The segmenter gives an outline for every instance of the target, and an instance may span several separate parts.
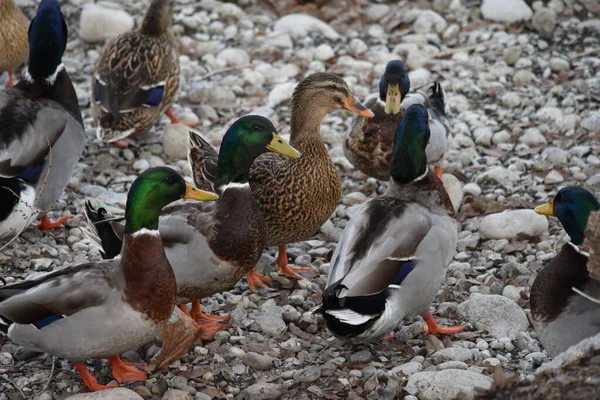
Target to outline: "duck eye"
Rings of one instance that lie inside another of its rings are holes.
[[[164,182],[170,184],[174,183],[174,181],[172,177],[170,176],[168,176],[163,179]]]
[[[255,125],[253,126],[253,130],[258,130],[256,131],[261,130],[260,126],[256,125]]]

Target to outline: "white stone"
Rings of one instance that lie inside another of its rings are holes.
[[[83,6],[80,17],[80,29],[79,34],[81,39],[89,43],[100,43],[132,30],[134,26],[134,19],[126,12],[122,8],[119,4],[107,1],[95,3],[89,3]]]
[[[456,369],[448,369],[443,371],[433,372],[419,372],[414,374],[409,377],[405,390],[409,393],[413,394],[418,393],[418,399],[423,400],[451,400],[458,399],[471,400],[475,398],[476,390],[489,390],[494,379],[475,372]]]
[[[525,235],[531,237],[537,236],[548,230],[548,222],[546,216],[538,215],[534,210],[526,209],[519,210],[508,210],[500,213],[490,214],[483,217],[479,223],[479,231],[482,236],[489,239],[513,239],[520,235]]]
[[[409,77],[412,88],[413,87],[420,87],[429,83],[431,79],[431,73],[428,69],[422,68],[418,68],[407,73]]]
[[[462,202],[463,198],[463,190],[462,183],[454,175],[450,174],[442,174],[442,181],[447,192],[449,196],[455,211],[458,211]]]
[[[309,33],[316,32],[320,33],[328,39],[335,40],[341,36],[334,29],[324,22],[312,16],[304,14],[288,14],[277,21],[273,28],[275,32],[288,33],[292,38],[296,39],[307,36]]]
[[[503,296],[497,295],[491,295],[473,294],[469,299],[458,305],[457,310],[461,318],[474,325],[476,329],[485,330],[498,339],[506,337],[515,338],[518,333],[528,329],[529,322],[522,308],[513,301]]]
[[[564,71],[569,70],[570,66],[569,62],[566,60],[561,58],[555,57],[554,57],[550,59],[550,66],[551,70],[556,72],[566,70]]]
[[[558,171],[554,170],[553,170],[548,173],[544,179],[544,183],[547,184],[555,184],[560,183],[564,181],[564,177]]]
[[[506,297],[516,302],[517,301],[521,298],[521,289],[518,288],[512,285],[507,285],[503,288],[502,295],[502,296]]]
[[[484,18],[489,20],[512,24],[519,21],[528,20],[534,15],[530,7],[522,0],[505,0],[501,1],[495,0],[483,0],[481,7],[481,12]]]
[[[413,361],[407,363],[399,365],[391,369],[393,370],[390,370],[398,375],[400,375],[409,376],[415,373],[422,371],[423,367],[421,363]]]
[[[384,4],[372,4],[366,11],[366,17],[369,22],[378,22],[384,17],[388,15],[389,11],[389,6]]]
[[[546,139],[537,128],[528,128],[519,138],[519,142],[525,144],[529,146],[533,146],[546,145],[547,141]]]
[[[519,106],[521,102],[518,93],[514,92],[508,92],[503,95],[502,100],[503,104],[508,107],[513,108]]]
[[[248,54],[245,50],[234,48],[228,48],[223,50],[218,54],[216,58],[224,63],[228,66],[241,66],[246,65],[250,62],[250,58]]]
[[[475,197],[477,197],[481,195],[482,190],[480,186],[475,183],[468,183],[464,185],[463,189],[463,193],[466,195],[471,195]]]
[[[316,60],[323,61],[328,60],[334,57],[335,53],[331,46],[329,44],[323,43],[315,48],[314,51],[314,57]]]
[[[95,392],[87,393],[82,393],[67,397],[65,400],[142,400],[143,398],[138,394],[132,390],[122,387],[118,387]]]
[[[458,361],[467,362],[473,360],[473,354],[471,350],[466,348],[460,347],[448,347],[450,348],[445,348],[434,353],[431,358],[433,363],[437,365],[438,364],[450,361]]]
[[[596,132],[600,130],[600,112],[592,112],[591,115],[585,118],[581,121],[581,127],[582,127],[588,131],[592,132]]]
[[[556,107],[544,107],[536,112],[536,117],[540,119],[543,122],[557,123],[563,119],[564,115],[561,109]]]
[[[186,159],[187,155],[187,148],[189,128],[181,124],[169,124],[165,126],[163,134],[163,149],[165,156],[171,159]]]
[[[482,126],[477,128],[473,131],[473,135],[475,139],[475,143],[489,147],[491,144],[493,133],[492,128],[488,126]]]
[[[430,10],[426,10],[419,13],[419,14],[413,25],[413,28],[416,33],[426,33],[435,32],[441,34],[446,28],[448,24],[444,18],[434,11]]]
[[[542,153],[542,158],[547,160],[553,165],[560,165],[567,164],[569,157],[568,151],[555,147],[547,147]]]
[[[490,182],[488,181],[499,183],[506,186],[511,186],[519,177],[517,172],[507,169],[501,166],[496,166],[478,175],[476,179],[476,183],[485,182]]]
[[[361,54],[365,53],[368,49],[368,47],[366,43],[362,40],[358,38],[354,38],[350,41],[349,45],[350,51],[354,56],[362,55]]]
[[[274,107],[287,100],[291,99],[293,92],[298,83],[292,82],[288,82],[279,84],[272,89],[268,96],[268,107]]]

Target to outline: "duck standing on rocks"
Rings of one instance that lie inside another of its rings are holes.
[[[28,34],[29,20],[15,4],[13,0],[0,0],[0,73],[6,71],[9,73],[9,80],[6,86],[8,88],[13,87],[14,81],[13,77],[15,69],[24,64],[27,59],[29,53]]]
[[[174,115],[171,109],[179,84],[179,61],[177,49],[177,41],[171,29],[173,0],[153,0],[146,14],[139,30],[120,35],[108,44],[97,62],[94,76],[92,80],[93,111],[94,119],[97,125],[97,135],[100,140],[113,143],[120,147],[125,147],[132,141],[124,139],[138,136],[147,131],[160,120],[162,114],[166,113],[173,123],[193,124],[182,122]]]
[[[196,175],[196,180],[198,188],[219,192],[220,200],[210,204],[192,204],[176,205],[165,208],[160,218],[159,229],[168,259],[173,267],[178,287],[177,301],[183,311],[187,313],[186,303],[192,301],[191,317],[203,331],[202,336],[204,340],[211,340],[215,333],[226,328],[222,323],[230,318],[212,316],[202,313],[199,300],[214,294],[231,289],[247,273],[253,269],[259,260],[266,243],[267,229],[263,216],[254,198],[248,182],[249,171],[254,160],[261,154],[270,151],[292,158],[299,158],[301,154],[283,141],[270,121],[262,116],[250,115],[238,119],[224,135],[219,154],[198,132],[190,131],[189,136],[190,143],[188,159]],[[102,208],[96,211],[88,206],[87,215],[92,224],[91,228],[97,232],[97,241],[101,242],[105,255],[113,256],[120,253],[123,227],[115,223],[101,223],[106,217]],[[216,174],[203,173],[208,165],[216,167]]]
[[[593,194],[582,188],[572,186],[561,189],[550,203],[538,206],[535,210],[538,214],[556,216],[569,236],[571,241],[563,245],[561,250],[538,274],[531,288],[530,303],[534,325],[540,341],[549,354],[553,356],[584,339],[600,332],[600,305],[592,299],[600,299],[600,281],[590,277],[587,265],[590,254],[579,248],[584,242],[586,228],[590,214],[600,208],[600,204]]]
[[[379,84],[379,93],[370,95],[365,102],[365,106],[373,111],[374,117],[369,119],[359,116],[355,118],[351,129],[346,135],[344,142],[344,150],[347,158],[357,169],[369,176],[382,180],[388,180],[390,176],[389,171],[389,165],[394,149],[394,139],[397,125],[402,121],[404,112],[411,104],[420,104],[427,108],[430,120],[429,124],[431,135],[426,151],[429,164],[433,165],[437,176],[441,178],[442,172],[443,157],[448,145],[448,137],[450,130],[447,113],[446,96],[441,84],[436,81],[432,87],[432,93],[429,97],[420,92],[408,93],[410,89],[410,82],[403,62],[399,60],[393,60],[388,63]]]
[[[354,98],[347,84],[342,78],[330,73],[314,73],[298,84],[292,97],[291,128],[290,144],[302,153],[304,157],[297,159],[288,159],[272,153],[261,155],[251,167],[249,179],[250,186],[267,224],[267,246],[279,246],[279,252],[276,262],[279,267],[279,273],[286,274],[298,279],[304,279],[298,272],[314,273],[313,269],[288,266],[286,244],[309,239],[334,212],[341,198],[341,182],[337,171],[320,136],[320,125],[323,118],[331,110],[343,108],[368,118],[374,115]],[[252,272],[248,277],[250,288],[256,286],[265,287],[270,278]]]
[[[7,331],[10,339],[25,347],[70,360],[82,376],[85,385],[92,391],[105,389],[117,385],[100,385],[83,364],[86,359],[108,356],[113,375],[119,383],[146,380],[146,374],[119,358],[119,354],[144,345],[158,336],[171,315],[175,304],[177,288],[173,271],[166,256],[158,229],[160,211],[165,205],[182,198],[208,201],[218,199],[215,194],[201,191],[186,183],[180,175],[170,168],[158,167],[146,171],[134,181],[128,195],[125,218],[124,244],[118,259],[77,265],[65,268],[28,280],[0,287],[0,329]]]
[[[45,214],[55,203],[66,187],[84,148],[85,132],[76,93],[61,59],[67,44],[67,27],[60,9],[60,4],[55,0],[42,0],[29,29],[29,41],[30,51],[28,68],[25,79],[12,88],[0,91],[0,237],[18,236],[38,215],[43,213],[39,228],[48,229],[57,227],[72,216],[65,216],[54,222]]]
[[[462,331],[464,326],[447,327],[438,325],[429,312],[429,307],[444,280],[446,270],[455,253],[458,237],[454,209],[441,181],[427,165],[426,149],[430,136],[428,112],[422,105],[412,105],[406,111],[396,131],[393,156],[390,165],[391,181],[385,194],[362,205],[346,226],[332,258],[331,267],[323,297],[323,305],[317,310],[324,316],[327,326],[335,335],[355,341],[371,341],[383,338],[403,319],[423,315],[426,321],[425,334],[434,333],[450,334]]]

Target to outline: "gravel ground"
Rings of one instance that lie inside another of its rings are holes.
[[[385,184],[354,171],[343,155],[341,141],[352,120],[344,110],[332,113],[323,120],[322,135],[343,179],[344,196],[334,215],[310,241],[289,245],[288,252],[297,266],[312,266],[320,275],[298,282],[274,275],[275,248],[265,252],[258,269],[273,275],[277,291],[251,295],[244,280],[231,291],[202,300],[205,311],[231,314],[231,325],[211,342],[198,344],[184,357],[142,383],[128,386],[144,398],[188,399],[236,398],[257,399],[472,399],[478,388],[490,388],[495,366],[524,379],[549,359],[528,322],[530,287],[537,271],[553,256],[564,234],[556,220],[538,216],[530,209],[566,185],[581,185],[600,195],[600,57],[600,12],[597,1],[552,0],[548,2],[439,0],[412,2],[349,0],[296,1],[242,0],[235,4],[208,0],[176,0],[175,29],[182,39],[181,82],[175,113],[183,119],[199,121],[198,128],[217,143],[228,125],[242,114],[259,113],[270,118],[283,134],[289,133],[290,97],[295,84],[309,73],[328,70],[342,75],[359,99],[373,91],[388,60],[401,57],[407,64],[413,89],[440,79],[447,93],[454,139],[446,158],[445,182],[459,210],[458,217],[462,226],[457,253],[432,309],[439,321],[467,323],[466,331],[450,337],[422,336],[421,321],[407,321],[396,328],[396,340],[353,347],[330,336],[321,318],[308,312],[320,302],[332,252],[343,228],[358,205],[384,191]],[[189,176],[181,131],[164,121],[126,150],[104,145],[95,138],[90,105],[90,79],[106,32],[121,32],[140,22],[148,2],[121,1],[125,12],[105,11],[101,5],[83,8],[84,0],[65,0],[62,7],[71,31],[64,62],[78,93],[88,137],[85,153],[55,211],[74,214],[66,228],[44,233],[32,228],[0,252],[0,275],[10,281],[75,263],[100,259],[99,253],[82,236],[84,200],[93,197],[115,213],[123,213],[127,190],[137,173],[153,166],[168,165]],[[0,336],[0,400],[27,398],[38,400],[61,399],[84,390],[80,378],[68,362],[26,351]],[[133,360],[148,360],[159,350],[159,341],[124,355]],[[104,360],[92,360],[88,365],[103,384],[111,379]],[[577,365],[595,365],[591,375],[598,385],[597,350]],[[29,17],[34,14],[35,0],[16,0]],[[99,394],[107,398],[134,398],[131,390]],[[80,32],[82,13],[89,20]]]

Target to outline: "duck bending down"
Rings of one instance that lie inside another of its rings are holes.
[[[215,194],[201,191],[186,183],[180,175],[170,168],[160,167],[147,170],[134,181],[129,192],[126,206],[123,248],[118,259],[76,265],[16,283],[0,287],[0,328],[7,332],[12,341],[27,348],[70,360],[82,376],[85,385],[93,391],[115,386],[99,384],[87,370],[84,363],[86,359],[108,356],[113,375],[119,383],[146,380],[146,375],[130,363],[123,362],[118,354],[138,348],[158,336],[171,315],[176,299],[176,283],[173,271],[166,256],[158,229],[158,222],[161,209],[171,202],[184,198],[207,201],[217,199]]]
[[[222,323],[230,318],[211,316],[202,312],[199,300],[214,294],[231,289],[246,274],[253,270],[259,260],[266,243],[266,224],[248,183],[249,170],[256,157],[268,151],[275,152],[291,158],[299,158],[301,154],[283,141],[270,121],[262,116],[249,115],[241,118],[232,125],[224,136],[219,153],[197,132],[190,130],[188,158],[193,170],[199,173],[195,178],[198,188],[218,192],[220,196],[216,203],[175,205],[165,208],[160,218],[159,228],[167,256],[174,270],[178,288],[177,301],[184,312],[188,313],[185,303],[192,302],[191,316],[202,330],[203,339],[212,339],[215,333],[226,328]],[[88,207],[87,214],[107,256],[118,254],[121,246],[120,235],[123,227],[114,222],[110,224],[100,222],[107,219],[103,208],[96,211]],[[215,162],[216,174],[211,176],[206,170],[206,165]]]
[[[57,227],[72,216],[66,216],[52,222],[46,214],[54,205],[65,189],[84,148],[85,132],[76,93],[62,61],[67,42],[68,30],[57,0],[42,0],[29,29],[30,51],[26,77],[12,88],[0,91],[0,238],[15,237],[41,214],[41,221],[36,225],[43,230]]]
[[[429,307],[444,280],[446,270],[456,251],[458,226],[454,216],[454,210],[442,183],[427,165],[426,148],[430,135],[427,110],[422,105],[412,105],[406,111],[396,131],[394,154],[390,163],[391,180],[386,193],[362,205],[346,226],[333,256],[322,305],[318,310],[323,316],[328,327],[335,335],[355,341],[370,341],[384,338],[402,319],[423,316],[426,322],[425,333],[454,333],[462,331],[465,326],[447,327],[437,325],[429,312]]]
[[[556,216],[571,240],[563,245],[559,253],[543,267],[536,277],[531,289],[530,303],[534,326],[540,341],[551,357],[586,338],[600,333],[600,305],[592,299],[600,299],[600,281],[591,277],[588,270],[589,253],[579,247],[584,244],[585,232],[591,213],[600,209],[600,202],[588,191],[582,188],[570,186],[560,190],[551,202],[537,207],[535,211],[540,215]],[[600,249],[593,249],[597,253]]]
[[[388,63],[379,83],[379,93],[370,95],[365,102],[365,106],[372,110],[374,117],[369,119],[359,116],[354,119],[351,129],[347,133],[343,142],[345,155],[356,168],[367,175],[382,180],[388,180],[390,176],[389,171],[389,163],[393,156],[395,131],[398,124],[402,121],[405,110],[412,104],[421,104],[428,110],[430,120],[429,124],[431,135],[426,151],[429,165],[434,167],[437,176],[441,178],[444,154],[448,146],[450,131],[449,119],[447,115],[446,95],[440,83],[436,81],[431,88],[432,94],[428,96],[420,92],[409,93],[410,83],[403,61],[393,60]]]

